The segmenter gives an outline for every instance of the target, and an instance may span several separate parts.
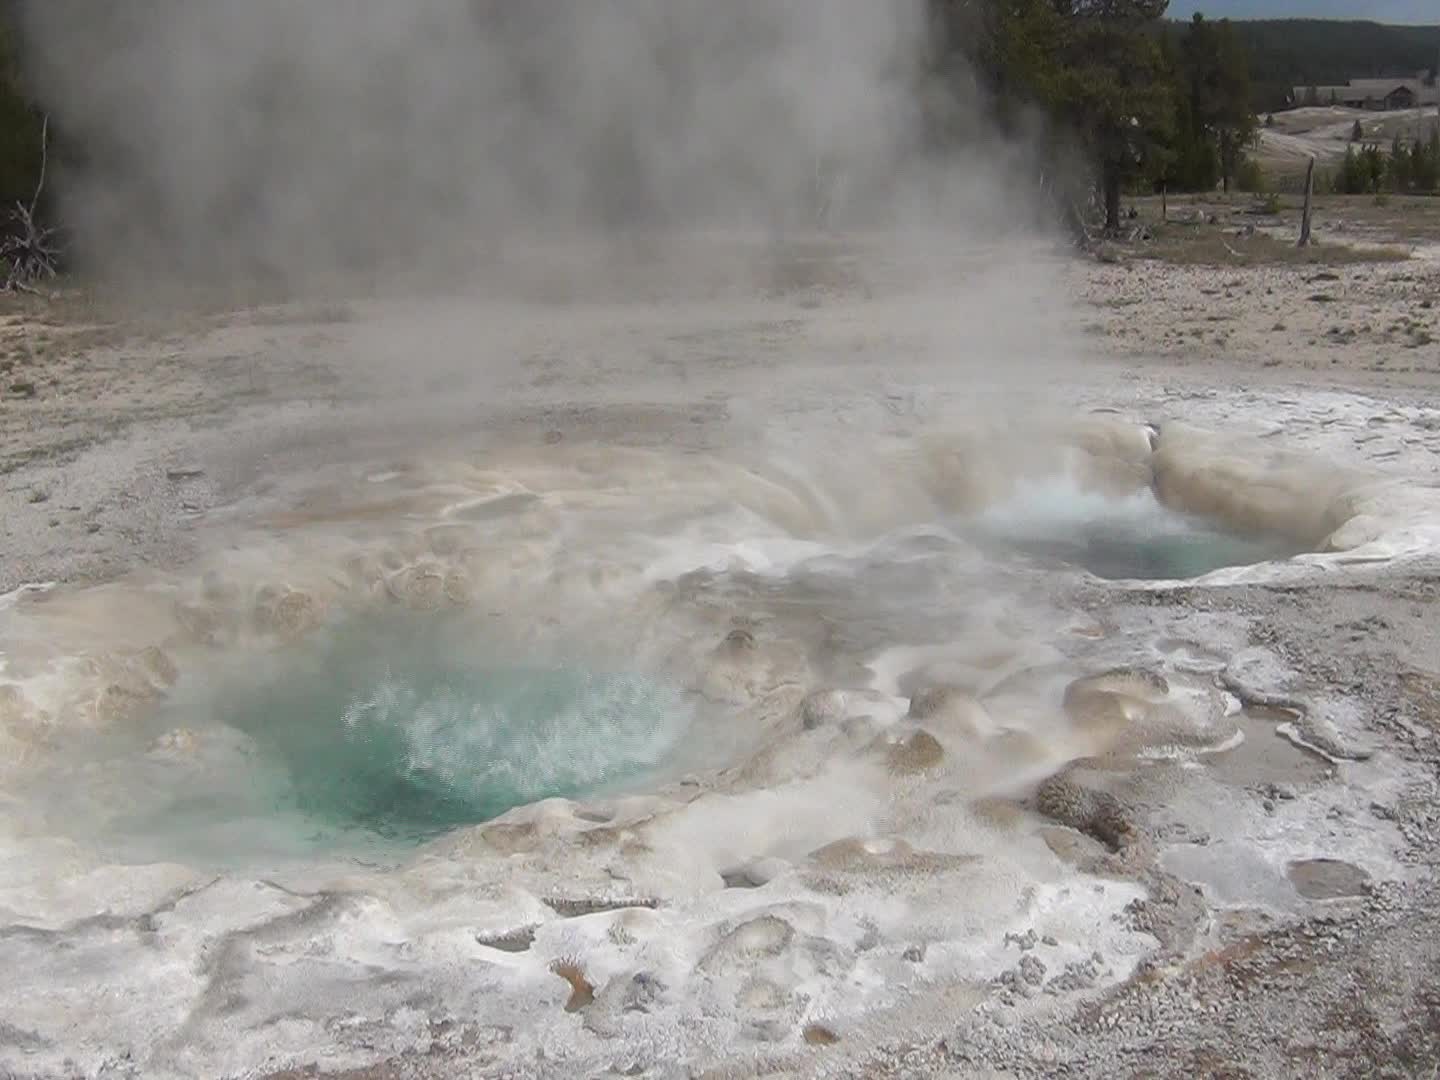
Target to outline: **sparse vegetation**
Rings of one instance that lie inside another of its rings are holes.
[[[1264,171],[1258,162],[1252,159],[1245,159],[1238,168],[1236,178],[1236,188],[1243,193],[1264,193],[1267,189],[1267,181]],[[1278,208],[1278,198],[1272,193],[1266,201],[1266,205],[1274,205],[1266,212],[1275,213]]]
[[[1386,192],[1398,194],[1426,194],[1440,191],[1440,127],[1435,127],[1427,139],[1406,139],[1396,133],[1387,154],[1377,142],[1354,143],[1347,148],[1342,164],[1332,180],[1333,191],[1340,194],[1378,194]]]
[[[1246,267],[1268,265],[1322,266],[1403,261],[1410,257],[1405,249],[1386,246],[1363,247],[1333,244],[1313,244],[1299,249],[1292,241],[1257,232],[1247,235],[1212,226],[1157,225],[1152,228],[1153,240],[1134,247],[1134,256],[1177,265],[1209,265],[1227,267]]]
[[[1161,199],[1149,195],[1127,204],[1127,212],[1135,215],[1125,242],[1110,247],[1108,259],[1139,258],[1172,264],[1234,268],[1257,266],[1314,266],[1307,279],[1311,284],[1338,280],[1330,268],[1348,265],[1396,263],[1410,259],[1412,247],[1440,243],[1440,200],[1425,197],[1391,195],[1378,206],[1374,195],[1353,196],[1317,195],[1315,214],[1317,243],[1308,251],[1296,251],[1294,239],[1301,220],[1301,199],[1273,193],[1254,201],[1230,200],[1219,194],[1185,196],[1169,200],[1169,221],[1161,221]]]

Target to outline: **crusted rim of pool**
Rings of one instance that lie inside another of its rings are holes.
[[[1344,903],[1411,872],[1392,858],[1393,824],[1357,820],[1340,839],[1319,843],[1335,792],[1387,793],[1406,780],[1405,768],[1366,745],[1343,694],[1298,686],[1285,663],[1220,614],[1178,629],[1161,612],[1117,626],[1069,607],[1050,587],[1085,575],[997,567],[944,536],[904,529],[1002,500],[1023,480],[1063,470],[1088,489],[1117,494],[1153,489],[1164,503],[1303,536],[1316,555],[1246,573],[1344,572],[1345,543],[1401,561],[1431,525],[1430,489],[1397,481],[1286,458],[1269,460],[1264,505],[1234,496],[1237,478],[1268,460],[1230,437],[1098,420],[1047,434],[1035,425],[932,434],[867,449],[868,468],[841,457],[810,470],[585,447],[518,453],[513,461],[415,463],[311,504],[185,573],[15,596],[4,617],[12,768],[34,768],[63,738],[92,736],[149,710],[186,671],[282,652],[344,614],[459,611],[493,622],[523,650],[565,630],[609,641],[646,669],[669,671],[704,710],[712,754],[688,771],[613,797],[542,800],[425,844],[396,867],[333,859],[215,874],[176,864],[120,866],[62,836],[6,829],[12,867],[0,904],[34,932],[11,941],[13,959],[39,972],[26,1000],[6,999],[6,1016],[44,1042],[49,1016],[69,1016],[89,1047],[126,1047],[153,1033],[156,1009],[186,1017],[188,1045],[168,1027],[177,1074],[222,1030],[252,1067],[319,1053],[336,1064],[365,1060],[364,1040],[400,1051],[417,984],[465,1006],[476,1037],[520,1058],[541,1048],[588,1069],[617,1040],[764,1045],[789,1054],[832,1038],[846,1044],[921,988],[947,987],[974,1007],[1040,1010],[1186,957],[1204,938],[1205,913],[1241,902],[1283,915]],[[115,1008],[85,1017],[53,978],[55,935],[98,970]],[[335,1001],[356,1001],[388,1020],[356,1034],[326,1022]],[[1262,736],[1287,746],[1240,776],[1225,755]],[[1236,793],[1257,768],[1277,791],[1271,812]],[[1348,866],[1345,888],[1315,888],[1300,866]],[[1179,825],[1221,821],[1234,843],[1201,843]],[[854,494],[834,477],[888,477],[890,484]],[[1154,804],[1176,818],[1156,832],[1141,811]],[[883,590],[897,589],[914,611],[886,607]],[[1010,450],[986,468],[986,447]],[[97,889],[111,898],[94,923]],[[219,943],[225,963],[200,963]]]

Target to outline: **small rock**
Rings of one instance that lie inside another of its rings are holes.
[[[1006,932],[1004,940],[1006,945],[1013,943],[1017,945],[1023,953],[1035,948],[1040,939],[1032,927],[1022,935]]]
[[[646,972],[638,972],[631,979],[625,989],[622,1004],[623,1011],[649,1013],[651,1005],[655,1003],[665,991],[665,985],[656,977]]]
[[[864,952],[874,948],[880,943],[881,939],[878,928],[871,920],[862,918],[859,923],[864,930],[854,946],[858,952]]]
[[[1100,965],[1094,957],[1090,960],[1068,963],[1062,973],[1051,979],[1045,987],[1046,993],[1053,994],[1090,989],[1100,977]]]
[[[1043,982],[1047,969],[1046,964],[1034,955],[1027,955],[1021,958],[1019,966],[1019,973],[1022,980],[1031,986],[1038,987]]]
[[[833,690],[821,690],[808,695],[800,705],[800,715],[802,726],[805,730],[813,730],[826,725],[837,723],[845,718],[845,702],[843,693]]]
[[[476,934],[476,941],[480,945],[509,953],[521,953],[529,950],[535,938],[535,928],[529,926],[491,934]]]
[[[918,730],[907,739],[892,745],[887,756],[890,771],[897,774],[911,774],[924,772],[934,768],[940,764],[944,757],[943,747],[935,738],[926,731]]]

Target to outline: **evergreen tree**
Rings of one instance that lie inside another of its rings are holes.
[[[1378,193],[1386,172],[1386,161],[1378,143],[1364,145],[1359,155],[1362,167],[1363,193]]]
[[[1046,108],[1054,119],[1078,136],[1093,163],[1102,189],[1107,232],[1119,230],[1122,186],[1142,175],[1161,152],[1172,116],[1170,87],[1155,29],[1168,0],[1016,0],[993,8],[991,59],[1010,85]]]
[[[1407,188],[1411,191],[1423,194],[1432,192],[1436,186],[1437,161],[1431,144],[1418,138],[1406,147]]]
[[[1398,194],[1409,191],[1412,180],[1412,158],[1407,144],[1398,133],[1393,140],[1386,174],[1390,189]]]
[[[1440,125],[1432,129],[1430,137],[1423,147],[1417,141],[1415,154],[1414,177],[1416,189],[1424,193],[1440,192]]]
[[[1377,145],[1364,143],[1358,151],[1353,145],[1347,148],[1345,157],[1333,183],[1334,190],[1341,194],[1365,194],[1375,191],[1383,174],[1383,158]]]
[[[13,207],[16,202],[29,203],[34,194],[40,170],[42,117],[29,100],[23,88],[16,36],[8,19],[0,18],[0,212]]]
[[[1247,59],[1229,21],[1209,23],[1198,12],[1193,18],[1182,44],[1192,117],[1200,136],[1214,143],[1223,188],[1228,193],[1233,178],[1256,131],[1256,118],[1251,106]]]

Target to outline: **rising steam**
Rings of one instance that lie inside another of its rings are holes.
[[[708,227],[785,228],[825,215],[829,222],[894,221],[920,202],[940,198],[934,175],[919,172],[924,24],[920,0],[489,0],[245,0],[139,0],[124,4],[47,0],[26,9],[39,92],[86,159],[70,170],[67,207],[86,252],[106,269],[269,274],[296,281],[305,274],[387,261],[463,264],[484,261],[513,239],[543,233]]]

